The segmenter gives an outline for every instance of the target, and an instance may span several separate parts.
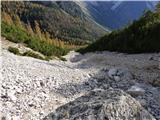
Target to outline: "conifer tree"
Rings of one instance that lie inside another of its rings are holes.
[[[40,27],[38,22],[36,20],[35,23],[35,32],[37,36],[41,39],[42,39],[42,35]]]
[[[30,23],[29,21],[26,27],[28,33],[32,36],[34,35],[34,33],[30,24]]]
[[[45,35],[45,39],[49,40],[50,39],[50,35],[46,30]]]
[[[23,26],[20,19],[18,15],[15,15],[15,25],[18,27],[23,28]]]
[[[13,21],[10,15],[4,12],[2,12],[2,21],[3,21],[9,25],[13,24]]]

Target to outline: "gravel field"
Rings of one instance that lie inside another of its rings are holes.
[[[77,98],[83,95],[87,92],[96,88],[107,89],[113,88],[117,88],[129,93],[133,97],[140,102],[142,106],[158,120],[160,120],[160,68],[159,64],[160,60],[160,54],[157,53],[153,54],[131,54],[133,55],[104,51],[106,52],[89,53],[82,55],[73,51],[71,51],[68,55],[64,56],[67,60],[66,62],[58,60],[45,61],[36,59],[30,57],[18,56],[8,52],[4,44],[2,44],[2,52],[1,56],[2,64],[2,77],[1,96],[0,100],[3,106],[0,109],[1,113],[1,118],[5,118],[8,120],[38,120],[43,118],[58,107],[76,99]]]

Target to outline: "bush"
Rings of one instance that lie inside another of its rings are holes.
[[[67,54],[68,51],[62,48],[58,47],[55,46],[44,41],[41,41],[34,37],[32,37],[27,43],[28,47],[32,48],[34,50],[40,52],[45,55],[48,56],[52,56],[53,55],[58,56],[62,56],[66,54]]]
[[[8,49],[9,51],[17,55],[21,55],[18,48],[12,47],[10,46]]]
[[[23,56],[27,56],[39,59],[44,60],[44,58],[38,54],[33,52],[30,50],[28,51],[23,53]]]
[[[7,37],[5,38],[13,42],[18,43],[22,43],[28,41],[29,37],[26,32],[22,29],[14,25],[8,25],[3,22],[1,24],[2,30],[1,28],[2,31],[1,32],[2,36]]]

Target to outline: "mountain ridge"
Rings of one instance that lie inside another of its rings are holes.
[[[125,26],[134,20],[138,19],[143,13],[146,10],[154,10],[156,5],[159,2],[155,1],[80,1],[82,2],[77,2],[85,12],[98,23],[106,28],[108,28],[111,30],[117,29],[121,28]]]

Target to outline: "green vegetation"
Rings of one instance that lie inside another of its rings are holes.
[[[27,56],[39,59],[43,60],[47,60],[47,61],[51,59],[49,56],[46,56],[45,58],[34,52],[33,52],[30,50],[23,53],[20,53],[19,49],[18,48],[9,46],[8,48],[8,52],[9,50],[10,52],[15,54],[18,55],[23,56]],[[62,58],[64,57],[60,57],[59,56],[60,60],[64,61],[66,60]]]
[[[29,51],[24,52],[23,55],[23,56],[27,56],[39,59],[44,60],[44,58],[38,54],[33,52],[29,50]]]
[[[62,57],[59,57],[59,59],[63,61],[67,61],[66,58]]]
[[[9,51],[17,55],[21,55],[18,48],[12,47],[10,46],[8,49]]]
[[[36,24],[38,24],[39,30],[44,33],[48,32],[50,36],[50,38],[56,38],[76,44],[77,41],[82,44],[85,44],[85,41],[92,41],[101,36],[102,35],[104,35],[106,31],[87,17],[76,3],[72,2],[73,1],[68,2],[64,2],[58,1],[54,2],[50,1],[27,1],[2,1],[1,4],[2,4],[1,8],[2,12],[4,12],[8,14],[15,19],[18,19],[15,21],[21,21],[21,23],[27,24],[29,23],[31,28],[34,29],[32,30],[38,30]],[[37,31],[37,34],[39,35],[41,34]]]
[[[13,42],[18,43],[22,42],[22,43],[27,41],[28,40],[28,36],[25,32],[25,31],[20,28],[19,28],[14,25],[7,25],[6,23],[2,22],[1,25],[1,35],[5,37],[9,40]]]
[[[160,52],[160,5],[159,3],[156,10],[152,12],[150,11],[145,12],[145,13],[139,20],[135,21],[130,25],[120,30],[114,31],[111,33],[104,36],[98,40],[87,47],[79,50],[82,54],[83,53],[95,51],[102,51],[106,50],[113,51],[129,53],[137,53],[156,52]]]
[[[11,2],[3,1],[2,4],[2,13],[1,32],[2,36],[11,41],[17,43],[23,43],[28,47],[32,49],[41,53],[46,56],[46,59],[49,59],[53,57],[51,56],[55,56],[59,57],[65,55],[70,50],[76,49],[85,45],[88,42],[77,41],[76,39],[74,40],[65,40],[65,38],[64,39],[64,40],[59,39],[53,32],[59,33],[59,32],[65,33],[65,37],[66,37],[68,37],[68,34],[63,31],[64,30],[60,31],[59,30],[56,25],[67,19],[65,18],[61,21],[58,20],[63,16],[60,15],[65,13],[58,9],[58,11],[56,6],[54,9],[54,4],[53,2],[53,6],[51,6],[40,4],[42,2],[15,2],[17,1]],[[56,18],[57,22],[57,23],[52,25],[48,20],[50,20],[54,21]],[[68,23],[58,26],[63,29],[62,25],[67,26]],[[49,18],[48,13],[48,12],[53,14],[50,16]],[[52,18],[54,15],[55,19],[49,19]],[[68,29],[68,31],[72,31],[69,28]],[[50,26],[50,29],[46,28]],[[48,17],[46,18],[47,15]],[[63,39],[63,34],[62,37]]]
[[[32,49],[41,53],[47,56],[53,56],[51,55],[60,56],[64,55],[69,51],[62,48],[55,46],[51,43],[48,43],[48,42],[44,40],[40,40],[38,37],[29,35],[25,30],[21,28],[16,26],[17,25],[9,25],[3,22],[2,22],[1,26],[2,28],[1,32],[2,36],[6,37],[8,40],[18,43],[23,43],[27,44],[28,47],[32,48]]]

